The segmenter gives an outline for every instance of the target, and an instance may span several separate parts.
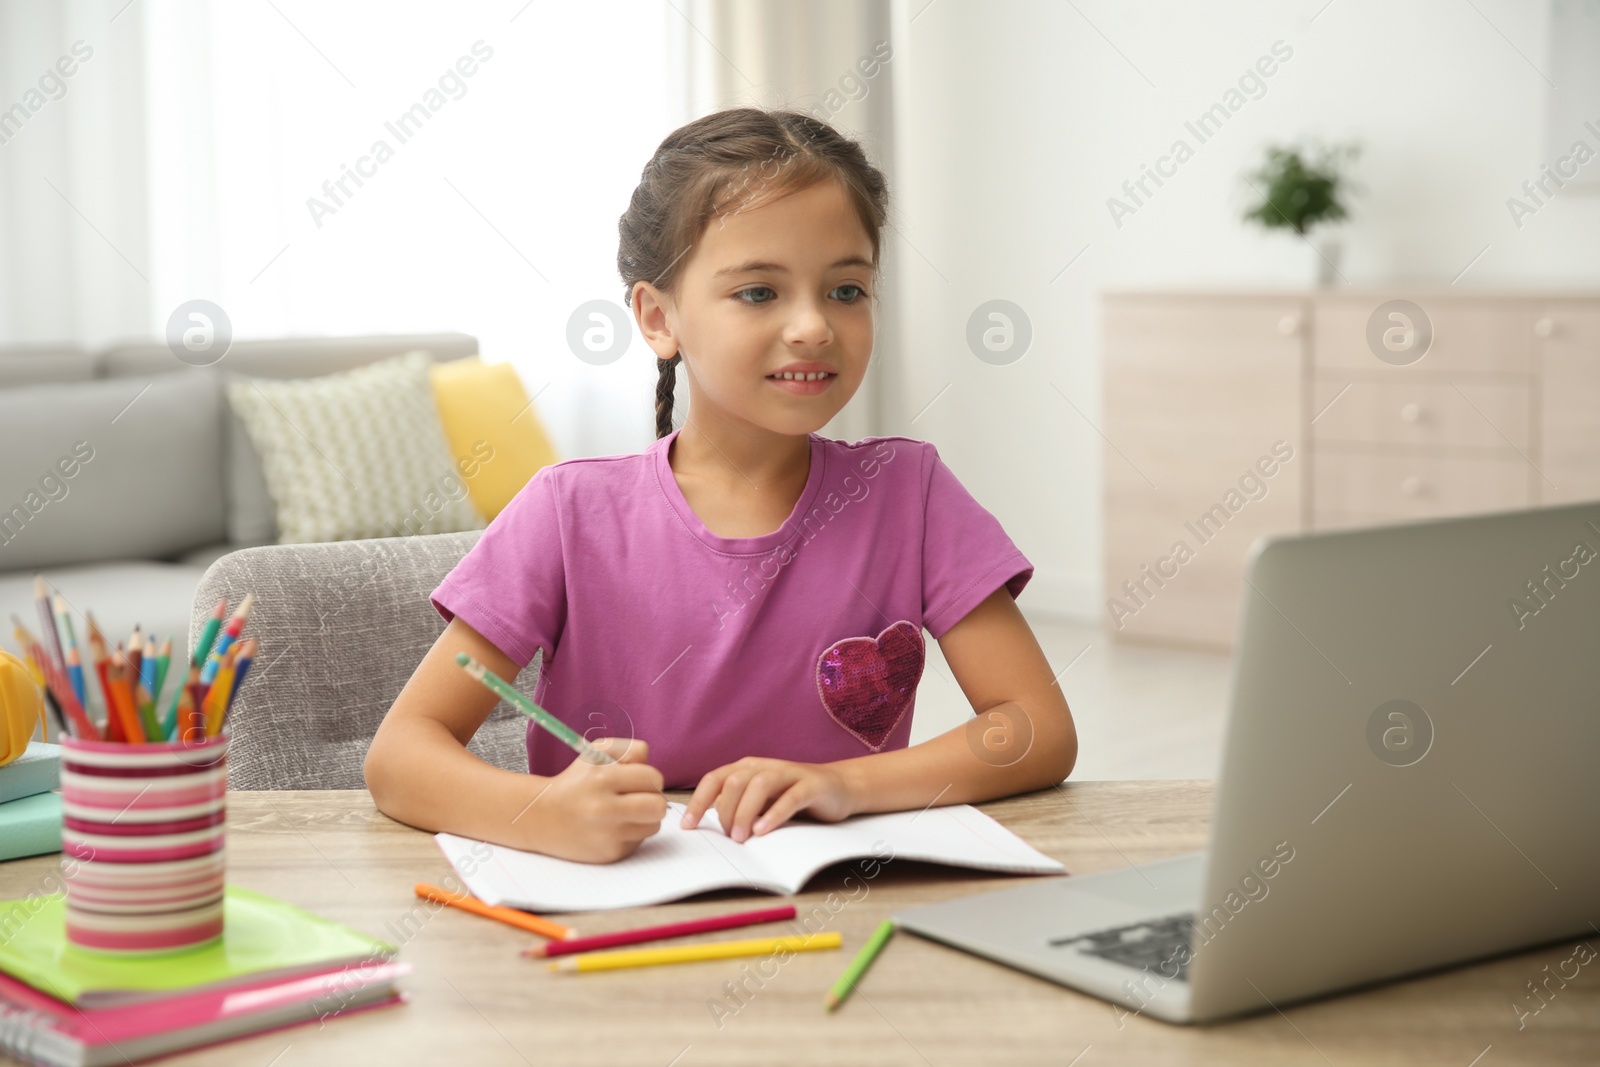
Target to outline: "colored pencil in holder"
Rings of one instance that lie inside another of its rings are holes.
[[[35,602],[37,611],[44,630],[42,645],[47,655],[53,655],[55,663],[64,665],[65,658],[52,607],[51,597],[47,584],[41,575],[36,575],[34,583]]]
[[[129,743],[143,743],[146,739],[139,717],[129,679],[129,669],[125,655],[119,643],[108,670],[108,677],[112,690],[112,697],[119,715],[123,734]]]
[[[224,657],[239,638],[240,634],[246,623],[253,603],[253,594],[247,593],[217,637],[215,646],[206,658],[202,668],[201,681],[203,685],[209,686],[214,682]]]

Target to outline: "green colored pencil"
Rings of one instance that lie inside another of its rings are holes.
[[[859,951],[844,972],[825,996],[825,1009],[831,1011],[843,1002],[879,953],[896,928],[891,920],[885,919]]]
[[[204,625],[191,661],[195,665],[203,668],[217,636],[227,610],[227,598],[219,598],[210,616]]]
[[[203,667],[215,641],[227,610],[227,598],[220,598],[203,627],[190,661],[193,666]],[[170,703],[160,722],[166,740],[180,739],[182,727],[178,722],[178,707],[186,685],[181,682],[174,687]]]
[[[608,764],[617,762],[615,758],[591,745],[588,741],[554,716],[527,698],[513,687],[467,653],[459,652],[455,661],[473,678],[489,688],[577,752],[590,763]]]

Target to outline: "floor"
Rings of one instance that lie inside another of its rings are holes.
[[[1030,623],[1065,692],[1078,730],[1080,751],[1072,779],[1165,779],[1214,778],[1220,765],[1222,734],[1230,675],[1230,658],[1224,654],[1113,641],[1107,632],[1095,626],[1029,616]],[[936,643],[928,640],[928,667],[919,686],[911,743],[916,744],[971,719],[972,713]]]

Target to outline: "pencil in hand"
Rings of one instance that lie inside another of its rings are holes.
[[[580,757],[593,764],[608,764],[617,762],[616,758],[592,745],[580,735],[547,711],[534,703],[497,675],[464,651],[456,655],[456,661],[468,675],[483,684],[577,752]]]

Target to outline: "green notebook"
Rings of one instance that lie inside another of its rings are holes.
[[[285,902],[230,884],[224,890],[224,938],[208,946],[172,954],[121,959],[68,945],[64,930],[64,899],[61,894],[0,902],[0,969],[42,992],[85,1008],[136,1002],[176,990],[216,987],[273,975],[283,976],[369,961],[374,964],[392,958],[397,948]]]
[[[57,852],[61,851],[62,807],[60,793],[44,792],[0,804],[0,861]]]

